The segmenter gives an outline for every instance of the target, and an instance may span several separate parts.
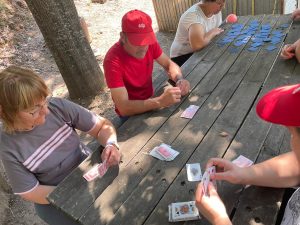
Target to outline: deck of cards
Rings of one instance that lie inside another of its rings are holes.
[[[194,182],[195,181],[201,181],[202,177],[201,166],[200,168],[200,163],[195,163],[193,164],[186,164],[187,175],[188,181]]]
[[[253,165],[253,161],[252,161],[244,156],[240,155],[239,157],[232,161],[232,163],[233,163],[238,166],[241,167],[248,167],[252,165]]]
[[[171,148],[170,146],[163,143],[162,144],[152,149],[149,153],[150,155],[163,161],[171,161],[175,159],[175,158],[179,153],[179,152]]]
[[[195,114],[199,108],[199,106],[194,105],[190,105],[189,107],[185,109],[183,113],[182,113],[180,117],[190,119],[192,119]]]
[[[83,175],[84,178],[89,182],[95,179],[95,178],[104,176],[108,169],[107,163],[104,161],[105,162],[96,165],[91,168],[88,172]]]
[[[195,204],[195,201],[191,201],[187,202],[181,202],[173,203],[168,206],[169,208],[169,222],[185,221],[192,220],[197,220],[201,218],[199,214],[199,212]]]

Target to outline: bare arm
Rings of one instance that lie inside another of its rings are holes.
[[[103,162],[104,160],[108,163],[109,167],[111,165],[116,165],[120,162],[121,154],[118,150],[117,146],[115,145],[109,144],[112,143],[117,144],[117,138],[116,131],[114,127],[110,121],[104,118],[99,116],[96,124],[93,129],[88,132],[88,134],[92,136],[98,140],[100,144],[101,144],[106,147],[105,148],[101,156]]]
[[[299,185],[300,181],[300,168],[299,161],[296,156],[295,152],[289,152],[270,159],[268,160],[245,169],[244,177],[242,180],[242,184],[250,184],[262,186],[275,187],[290,187],[294,186]]]
[[[190,85],[189,81],[185,80],[182,75],[182,73],[180,67],[169,58],[166,54],[162,53],[162,55],[158,58],[156,60],[167,72],[170,79],[174,81],[176,84],[176,86],[180,88],[181,94],[183,96],[187,94],[190,90]]]
[[[49,202],[46,198],[55,188],[55,186],[39,185],[31,191],[27,193],[19,195],[24,199],[35,203],[42,204],[49,204]]]
[[[180,89],[178,87],[174,87],[166,88],[161,96],[147,99],[145,100],[129,100],[128,95],[128,93],[125,87],[120,87],[122,88],[112,88],[111,90],[111,94],[114,101],[116,105],[122,116],[129,116],[137,114],[142,113],[156,109],[167,107],[176,103],[180,101],[181,95]]]
[[[300,184],[300,165],[296,155],[294,152],[288,152],[255,165],[245,168],[241,168],[237,166],[231,162],[227,160],[215,158],[209,160],[207,167],[214,165],[218,166],[218,171],[216,174],[212,175],[212,179],[221,180],[225,180],[231,183],[240,184],[248,184],[260,186],[275,187],[291,187]]]
[[[220,28],[215,28],[209,31],[210,32],[205,32],[205,31],[204,27],[200,24],[192,24],[189,29],[189,39],[191,47],[193,50],[194,51],[200,50],[201,49],[208,45],[213,38],[223,32],[224,30]]]

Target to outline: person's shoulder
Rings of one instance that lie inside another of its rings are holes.
[[[117,42],[109,49],[105,56],[103,64],[104,68],[107,67],[109,67],[111,63],[118,62],[119,64],[119,60],[121,62],[120,58],[121,59],[123,57],[122,54],[123,51],[120,42]]]
[[[120,43],[121,42],[117,42],[112,46],[111,46],[109,50],[107,52],[105,56],[105,59],[108,59],[112,57],[116,56],[120,54],[121,47],[122,47]]]
[[[194,22],[196,19],[197,21],[198,13],[199,15],[199,10],[201,10],[199,6],[197,5],[200,3],[198,3],[192,6],[187,10],[185,11],[181,17],[181,21],[183,21],[187,23]]]
[[[49,102],[48,107],[50,110],[51,111],[60,112],[59,114],[67,112],[73,105],[76,105],[76,103],[74,103],[68,100],[63,98],[53,97],[52,97]]]

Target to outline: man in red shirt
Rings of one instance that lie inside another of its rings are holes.
[[[152,19],[145,13],[138,10],[132,10],[125,14],[122,19],[122,31],[120,34],[120,40],[112,46],[106,55],[104,61],[104,70],[107,84],[111,91],[112,98],[115,104],[117,114],[122,118],[152,110],[170,106],[180,101],[181,97],[189,92],[190,86],[189,82],[183,78],[180,68],[163,52],[157,41],[152,28]],[[176,83],[176,87],[169,87],[164,90],[163,94],[157,97],[152,97],[153,93],[152,75],[154,59],[160,64],[167,72],[170,79]]]

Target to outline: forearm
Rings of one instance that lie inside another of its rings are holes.
[[[104,146],[109,142],[116,142],[117,140],[116,130],[115,129],[113,125],[109,120],[105,119],[102,126],[97,135],[97,139],[100,144]]]
[[[243,168],[242,184],[250,184],[259,186],[276,187],[290,187],[298,185],[300,182],[299,162],[296,156],[293,152],[289,152],[260,163],[247,168]]]
[[[122,116],[130,116],[142,113],[153,110],[161,108],[161,97],[159,96],[160,97],[151,98],[144,100],[128,100],[122,103],[122,106],[117,106],[117,107],[120,112]]]
[[[170,60],[170,63],[167,68],[164,69],[167,71],[169,79],[174,80],[172,81],[176,82],[181,79],[183,79],[182,73],[180,68],[177,64]]]
[[[49,202],[46,198],[55,188],[55,186],[42,185],[38,185],[33,191],[25,194],[23,194],[20,196],[26,200],[36,203],[41,204],[49,204]]]
[[[209,32],[205,33],[205,34],[201,40],[202,41],[194,41],[190,43],[191,47],[193,50],[194,51],[200,50],[208,45],[214,37],[216,35],[212,34],[214,33]]]
[[[226,217],[220,218],[216,221],[215,221],[211,224],[216,225],[232,225],[232,223],[227,215]]]

